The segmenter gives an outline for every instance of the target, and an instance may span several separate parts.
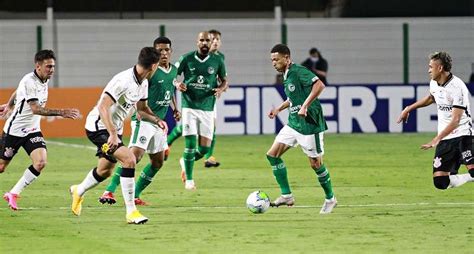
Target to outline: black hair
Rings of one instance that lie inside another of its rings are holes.
[[[318,49],[313,47],[314,48],[311,48],[309,52],[311,55],[315,53],[318,53],[319,55],[319,53]]]
[[[216,34],[222,37],[221,32],[215,29],[212,29],[208,31],[209,33],[215,35]]]
[[[39,63],[45,61],[43,60],[52,59],[56,60],[54,52],[51,50],[39,50],[35,55],[34,59],[35,63]]]
[[[289,55],[290,57],[291,53],[290,55],[290,50],[287,45],[283,44],[279,44],[275,45],[271,50],[271,53],[279,53],[285,55]]]
[[[430,60],[438,60],[441,64],[443,66],[443,70],[449,72],[450,72],[452,67],[452,59],[450,55],[446,52],[443,51],[439,52],[435,52],[430,55]]]
[[[171,44],[172,44],[170,39],[169,38],[164,36],[159,36],[161,37],[156,38],[153,43],[154,47],[155,46],[158,44],[169,44],[171,48]]]
[[[146,69],[150,69],[152,65],[158,63],[158,62],[160,58],[160,52],[158,51],[153,47],[145,47],[141,49],[141,50],[138,57],[138,64],[140,65]]]

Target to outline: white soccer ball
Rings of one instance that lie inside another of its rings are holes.
[[[270,199],[268,195],[264,192],[259,190],[257,191],[251,192],[246,201],[247,208],[248,208],[250,212],[257,214],[266,212],[270,206]]]

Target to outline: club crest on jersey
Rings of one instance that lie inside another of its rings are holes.
[[[438,157],[435,157],[433,163],[433,167],[435,168],[439,168],[442,164],[441,162],[442,158]]]
[[[141,136],[139,139],[140,143],[145,144],[147,140],[148,139],[144,136]]]
[[[197,81],[199,84],[203,84],[204,82],[204,77],[201,75],[199,75],[197,79]]]
[[[211,65],[209,68],[208,66],[208,73],[210,74],[214,74],[215,70]]]
[[[14,154],[14,148],[8,147],[5,148],[4,156],[8,158],[12,157]]]
[[[288,89],[291,93],[292,92],[295,90],[295,86],[294,85],[290,83],[289,85],[288,83]]]

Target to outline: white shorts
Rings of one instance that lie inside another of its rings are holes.
[[[155,124],[145,121],[132,121],[131,126],[132,134],[130,140],[129,147],[138,147],[145,150],[149,154],[155,154],[159,152],[163,151],[168,147],[167,142],[167,134],[160,128]]]
[[[276,137],[274,141],[293,147],[300,145],[303,151],[308,157],[315,158],[322,156],[324,153],[324,147],[323,136],[324,132],[318,133],[319,134],[304,135],[298,132],[292,128],[287,125],[285,125],[280,131]]]
[[[215,125],[214,120],[215,120],[214,111],[206,111],[187,108],[182,108],[182,114],[183,136],[196,135],[202,136],[212,140]]]

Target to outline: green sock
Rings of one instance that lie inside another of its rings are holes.
[[[120,183],[120,178],[122,170],[122,167],[120,166],[118,166],[115,171],[112,177],[111,181],[107,187],[106,186],[106,191],[113,192],[113,193],[115,192],[117,187]]]
[[[199,146],[197,152],[195,154],[195,161],[199,160],[200,159],[205,155],[207,155],[208,152],[210,148],[208,147],[203,146]]]
[[[151,163],[148,163],[143,170],[140,175],[136,184],[135,189],[135,198],[138,198],[143,190],[152,182],[153,178],[156,174],[158,171],[158,169],[152,167]]]
[[[214,130],[213,136],[212,140],[211,145],[208,152],[205,155],[205,159],[208,159],[213,155],[215,143],[216,141],[215,128]]]
[[[313,171],[317,174],[318,180],[323,189],[325,193],[325,197],[326,199],[330,199],[334,197],[334,195],[331,182],[329,171],[326,168],[324,164],[318,169]]]
[[[287,170],[285,165],[281,158],[277,158],[267,155],[267,158],[270,163],[271,167],[272,165],[273,175],[274,175],[276,180],[280,187],[282,196],[283,195],[288,194],[291,194],[291,190],[289,184],[289,182],[287,176]]]
[[[182,133],[182,124],[179,124],[175,126],[175,127],[170,133],[167,138],[167,142],[169,146],[173,144],[172,143],[180,137],[181,137]]]
[[[193,167],[195,159],[196,147],[196,136],[192,135],[188,136],[185,136],[185,147],[184,151],[183,156],[185,167],[186,179],[188,180],[192,180],[193,178],[192,173],[193,175]]]

